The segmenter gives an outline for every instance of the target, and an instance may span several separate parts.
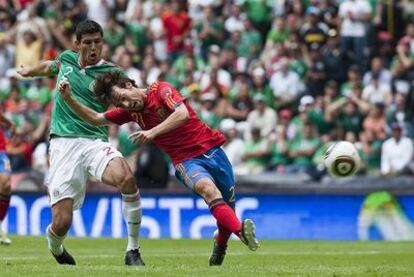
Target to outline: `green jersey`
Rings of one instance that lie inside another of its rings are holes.
[[[78,62],[79,57],[78,53],[68,50],[61,53],[53,62],[51,69],[53,73],[58,75],[56,84],[60,83],[63,78],[66,78],[70,84],[73,97],[82,104],[100,113],[106,111],[107,107],[94,98],[93,85],[96,77],[106,72],[117,70],[117,67],[110,63],[102,61],[92,66],[81,67]],[[108,135],[106,127],[98,127],[92,126],[78,117],[60,96],[58,89],[58,84],[56,87],[54,95],[54,105],[52,113],[50,134],[61,137],[78,137],[96,139],[100,139],[107,141]]]

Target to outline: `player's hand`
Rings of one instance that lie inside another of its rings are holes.
[[[66,101],[71,99],[71,88],[69,83],[68,80],[64,79],[59,83],[59,92],[61,97]]]
[[[30,71],[29,68],[28,68],[21,66],[20,67],[17,71],[17,73],[23,77],[28,78],[26,77],[31,77]]]
[[[133,134],[129,135],[129,139],[134,143],[146,143],[152,141],[155,137],[152,131],[150,130],[143,130],[132,133]]]

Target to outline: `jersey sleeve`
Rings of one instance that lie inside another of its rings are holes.
[[[175,87],[168,83],[164,82],[160,82],[159,87],[160,100],[170,111],[174,111],[177,106],[184,102],[185,98],[179,93]]]
[[[59,73],[61,63],[63,56],[67,54],[68,51],[71,51],[69,50],[67,50],[61,53],[52,61],[52,66],[51,64],[50,71],[55,75]]]
[[[118,125],[120,125],[133,121],[133,119],[130,113],[126,110],[117,108],[106,112],[104,114],[105,119],[109,121]]]

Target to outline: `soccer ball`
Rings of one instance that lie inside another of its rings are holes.
[[[327,169],[331,176],[338,177],[349,177],[354,175],[358,170],[360,166],[360,159],[357,148],[352,143],[345,141],[340,141],[332,144],[327,150],[325,156],[324,162]]]

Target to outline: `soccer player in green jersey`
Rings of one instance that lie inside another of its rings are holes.
[[[117,187],[122,195],[122,211],[124,218],[127,223],[128,241],[125,257],[125,265],[144,265],[139,250],[138,240],[142,214],[139,191],[132,173],[127,163],[120,152],[107,142],[108,138],[107,128],[91,126],[76,115],[60,96],[58,92],[55,92],[50,132],[50,167],[45,182],[48,188],[52,213],[52,223],[47,227],[46,234],[49,248],[53,255],[60,264],[75,264],[75,259],[63,248],[63,241],[72,223],[73,211],[81,207],[84,200],[88,175],[93,176],[104,183]],[[45,76],[57,75],[57,83],[65,79],[70,83],[74,95],[81,103],[98,112],[102,112],[108,109],[105,105],[94,99],[93,86],[95,78],[103,73],[118,70],[114,65],[101,59],[103,40],[103,31],[99,24],[90,20],[80,22],[76,29],[76,43],[77,52],[68,50],[63,52],[54,61],[45,61],[36,66],[28,68],[22,68],[17,72],[24,77]]]

